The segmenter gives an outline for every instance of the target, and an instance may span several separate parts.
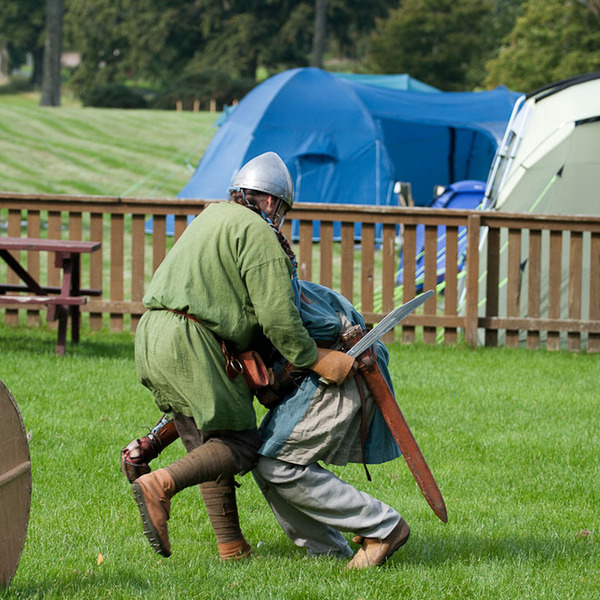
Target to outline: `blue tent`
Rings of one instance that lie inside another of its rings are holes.
[[[297,201],[386,205],[395,204],[393,189],[395,181],[410,181],[417,205],[427,205],[431,202],[434,186],[467,179],[486,179],[490,165],[518,94],[501,87],[491,91],[477,92],[426,92],[396,89],[362,83],[314,68],[300,68],[283,72],[268,79],[247,94],[215,135],[192,178],[180,193],[178,197],[212,199],[225,198],[232,178],[243,164],[260,153],[271,150],[280,154],[290,169],[295,184]]]
[[[427,205],[431,202],[434,186],[467,179],[486,179],[495,152],[518,95],[502,87],[482,92],[458,92],[416,91],[363,83],[351,77],[337,76],[317,68],[300,68],[283,72],[266,80],[245,96],[217,131],[191,179],[177,196],[181,198],[224,199],[233,177],[245,162],[265,151],[275,151],[283,158],[291,172],[298,202],[313,202],[385,205],[398,204],[394,186],[397,181],[410,182],[416,205]]]
[[[440,195],[431,204],[431,208],[476,209],[481,207],[485,193],[486,185],[485,181],[467,180],[454,183],[446,187]],[[417,225],[416,235],[415,277],[417,292],[422,291],[424,282],[424,263],[425,229],[424,225]],[[445,252],[446,242],[445,238],[446,226],[437,226],[437,255],[436,264],[437,284],[441,283],[445,277],[446,256]],[[459,272],[463,270],[466,262],[466,252],[467,234],[466,227],[460,226],[458,230],[458,268]],[[403,284],[403,274],[404,258],[401,252],[400,265],[397,277],[397,284]]]
[[[407,90],[427,92],[442,92],[440,90],[416,79],[407,74],[385,75],[362,74],[346,73],[332,73],[337,77],[347,79],[354,82],[401,90]]]

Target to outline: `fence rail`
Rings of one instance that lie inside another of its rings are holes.
[[[543,215],[406,207],[382,207],[347,205],[296,204],[284,226],[285,235],[292,238],[298,258],[300,278],[315,281],[341,292],[359,307],[368,324],[374,324],[395,306],[415,296],[422,289],[436,289],[436,293],[418,313],[410,315],[396,331],[406,343],[421,337],[425,343],[455,343],[462,337],[470,344],[540,347],[600,351],[600,217]],[[102,250],[87,258],[82,266],[82,287],[104,291],[84,305],[92,330],[108,324],[113,331],[134,330],[144,309],[142,302],[145,286],[173,243],[187,227],[188,217],[198,215],[211,200],[159,199],[0,193],[0,235],[102,241]],[[37,253],[31,251],[26,257],[28,270],[50,287],[58,285],[56,268]],[[3,320],[10,325],[19,323],[19,310],[6,308]],[[1,265],[0,283],[17,283],[14,274]],[[27,322],[40,323],[40,310],[27,310]],[[396,285],[400,266],[403,285]],[[172,224],[173,235],[167,234],[167,223]],[[152,233],[145,232],[152,217]],[[314,224],[319,228],[316,242]]]

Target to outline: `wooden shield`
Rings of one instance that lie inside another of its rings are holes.
[[[18,406],[7,387],[0,380],[0,588],[8,586],[18,566],[25,539],[29,518],[32,485],[30,456],[26,433]]]

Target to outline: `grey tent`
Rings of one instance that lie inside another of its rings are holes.
[[[600,182],[600,71],[552,84],[520,98],[516,104],[502,142],[494,159],[486,193],[486,204],[499,210],[556,214],[600,214],[600,201],[594,192]]]
[[[495,156],[487,183],[483,207],[512,212],[576,215],[600,215],[600,88],[600,71],[550,84],[520,98],[516,103],[502,142]],[[582,284],[582,320],[589,317],[589,287],[590,237],[584,237]],[[569,255],[566,243],[563,248],[561,287],[561,318],[567,318],[567,296]],[[547,311],[549,265],[546,260],[541,273],[542,298],[541,311]],[[522,258],[523,282],[527,281],[527,266],[526,243]],[[521,314],[526,316],[526,291],[521,291]],[[481,278],[480,298],[484,298],[485,280]]]

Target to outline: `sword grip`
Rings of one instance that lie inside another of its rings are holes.
[[[342,343],[342,349],[346,352],[357,344],[365,335],[365,330],[359,325],[355,325],[348,329],[341,335]],[[375,356],[373,351],[370,347],[355,358],[359,366],[359,371],[372,368],[375,360]]]

